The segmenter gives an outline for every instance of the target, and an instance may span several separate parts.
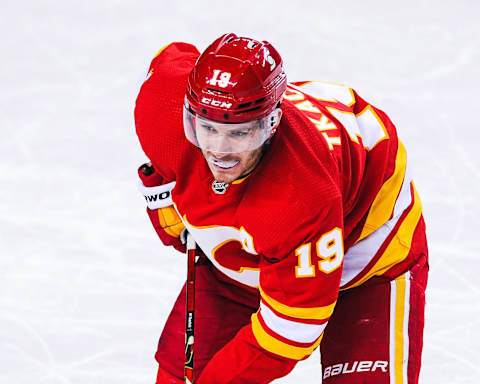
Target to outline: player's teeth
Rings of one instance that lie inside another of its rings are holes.
[[[216,165],[222,168],[228,169],[233,167],[239,163],[239,160],[229,161],[230,162],[225,161],[221,161],[214,159],[210,160]]]

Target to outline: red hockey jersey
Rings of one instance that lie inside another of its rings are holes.
[[[171,194],[168,201],[174,205],[184,224],[202,250],[220,272],[239,285],[259,290],[261,299],[260,308],[252,318],[249,329],[239,333],[238,339],[247,332],[258,348],[285,359],[285,364],[305,358],[320,344],[323,332],[335,306],[339,290],[358,286],[374,276],[395,277],[409,269],[417,258],[412,242],[415,235],[424,231],[420,200],[412,182],[405,149],[397,136],[396,129],[385,113],[364,101],[354,90],[345,86],[320,82],[301,82],[289,84],[282,105],[283,115],[280,125],[260,163],[252,173],[228,186],[224,194],[217,194],[212,187],[214,179],[199,149],[185,139],[182,124],[182,108],[188,75],[198,56],[198,51],[190,44],[174,43],[162,50],[152,62],[147,79],[141,88],[135,111],[137,133],[143,149]]]

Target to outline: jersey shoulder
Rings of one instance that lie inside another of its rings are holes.
[[[327,145],[327,151],[334,159],[335,165],[327,168],[337,171],[336,178],[338,185],[342,192],[345,211],[349,212],[354,206],[361,188],[367,184],[372,186],[372,180],[365,182],[365,171],[374,167],[379,184],[383,179],[383,170],[393,157],[397,142],[397,137],[395,127],[383,112],[366,102],[351,88],[347,86],[317,81],[309,81],[290,84],[285,95],[285,103],[292,107],[289,114],[294,116],[299,122],[304,122],[296,129],[313,138],[308,141],[316,142],[316,148],[321,148],[323,153]]]
[[[174,171],[180,155],[187,144],[183,132],[182,108],[189,74],[193,67],[199,55],[199,51],[193,45],[185,43],[171,43],[160,50],[151,62],[147,76],[137,97],[134,115],[135,119],[136,132],[143,150],[159,172],[167,179],[175,179]]]
[[[315,112],[319,108],[338,121],[342,126],[346,122],[352,120],[352,116],[356,118],[368,109],[372,109],[374,107],[366,101],[352,88],[346,85],[319,81],[302,81],[290,83],[285,96],[286,101],[292,101],[298,108],[308,112]],[[347,130],[352,123],[347,123]]]
[[[337,107],[352,108],[356,105],[357,101],[356,93],[350,86],[320,81],[300,81],[291,83],[287,95],[287,100],[292,100],[294,101],[300,98],[299,92],[313,96],[318,103],[327,106],[333,105]]]
[[[334,123],[337,122],[349,132],[350,137],[357,136],[361,139],[366,139],[369,135],[369,131],[378,131],[375,127],[371,127],[371,125],[383,126],[384,134],[388,129],[393,127],[387,115],[382,111],[363,99],[354,89],[346,85],[331,83],[320,81],[303,81],[290,83],[285,96],[285,100],[293,102],[298,109],[308,113],[315,112],[319,113],[323,112],[328,116],[332,117]],[[370,141],[364,140],[367,151],[371,149],[368,145]],[[325,128],[324,124],[316,127],[320,129]],[[396,131],[392,130],[393,135],[396,136]]]

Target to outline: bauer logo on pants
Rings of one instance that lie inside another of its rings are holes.
[[[337,364],[331,366],[325,367],[323,375],[323,380],[331,376],[351,373],[358,372],[374,372],[380,370],[383,372],[387,372],[388,365],[388,361],[356,361],[352,362],[348,362]]]

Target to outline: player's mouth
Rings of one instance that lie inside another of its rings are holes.
[[[233,168],[240,163],[240,160],[233,160],[229,161],[219,160],[212,157],[209,158],[211,159],[207,160],[217,168],[224,170],[229,170]]]

